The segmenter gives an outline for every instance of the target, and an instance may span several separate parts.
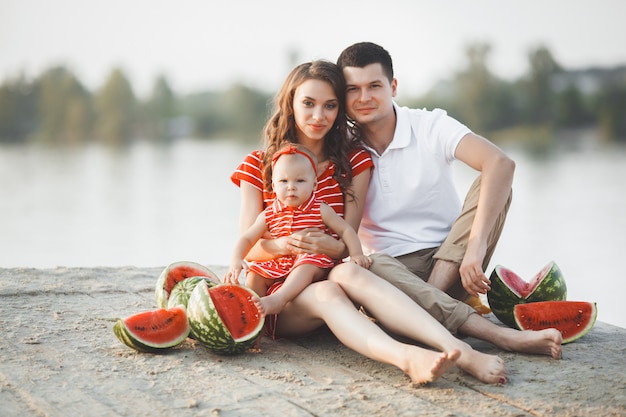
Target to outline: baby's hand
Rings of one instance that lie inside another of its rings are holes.
[[[232,284],[239,284],[239,277],[243,269],[243,265],[239,264],[241,265],[232,266],[228,272],[225,276],[223,280],[225,283]]]
[[[350,261],[353,262],[366,269],[369,269],[372,263],[372,261],[369,257],[362,254],[351,256],[350,257]]]

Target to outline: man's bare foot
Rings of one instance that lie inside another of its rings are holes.
[[[260,313],[263,317],[274,314],[279,314],[284,307],[284,303],[277,297],[272,294],[272,295],[261,297],[253,297],[253,301]]]
[[[503,384],[507,382],[507,374],[505,365],[503,360],[497,356],[491,355],[476,351],[470,347],[462,351],[461,356],[457,362],[458,367],[476,378],[482,382],[490,384]]]
[[[436,352],[411,346],[411,349],[420,349],[410,356],[406,373],[410,376],[413,385],[424,385],[433,382],[454,366],[460,355],[460,351],[456,349],[450,352]]]
[[[550,356],[555,359],[560,359],[562,354],[562,335],[557,329],[551,328],[538,331],[534,331],[530,330],[520,331],[513,329],[506,329],[503,336],[497,344],[500,347],[506,350],[523,353],[536,354]]]

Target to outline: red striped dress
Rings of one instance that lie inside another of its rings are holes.
[[[289,207],[275,199],[273,203],[265,208],[265,216],[268,229],[273,238],[288,236],[295,232],[308,228],[318,228],[329,234],[329,228],[324,224],[320,210],[322,201],[315,198],[315,192],[309,199],[297,207]],[[303,264],[311,264],[324,269],[332,268],[336,263],[335,259],[323,254],[300,254],[293,256],[285,256],[266,261],[256,262],[250,262],[249,269],[264,277],[272,279],[280,279],[285,277],[296,267]]]

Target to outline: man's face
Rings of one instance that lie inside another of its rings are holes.
[[[354,67],[343,67],[343,73],[347,83],[346,106],[348,115],[359,124],[365,125],[379,121],[394,116],[392,100],[396,95],[397,82],[395,78],[390,82],[384,73],[381,64],[373,63],[362,68]]]

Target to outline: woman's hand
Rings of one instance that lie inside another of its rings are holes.
[[[339,259],[343,258],[345,247],[343,242],[334,238],[317,228],[308,228],[294,233],[288,238],[287,247],[292,254],[325,254],[335,259]]]

